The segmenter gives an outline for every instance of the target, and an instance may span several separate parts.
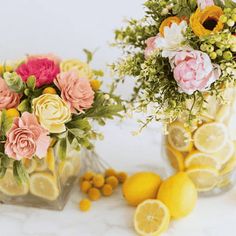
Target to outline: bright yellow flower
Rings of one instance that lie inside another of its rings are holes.
[[[222,30],[224,26],[222,22],[219,20],[221,15],[223,15],[223,12],[221,8],[217,6],[209,6],[202,10],[198,8],[195,13],[191,16],[190,21],[190,25],[194,33],[198,36],[204,36],[208,35],[213,32],[218,32]]]
[[[180,24],[182,20],[178,17],[176,16],[171,16],[173,17],[169,17],[164,20],[161,24],[159,30],[160,33],[163,37],[164,33],[164,28],[166,27],[170,27],[172,23]]]
[[[93,79],[93,80],[90,81],[90,84],[92,88],[94,91],[98,91],[100,89],[101,85],[101,81]]]
[[[79,60],[75,59],[69,59],[71,60],[66,60],[61,62],[60,64],[60,68],[62,72],[66,72],[70,70],[77,70],[79,78],[86,78],[90,80],[92,80],[94,76],[94,74],[92,70],[88,64]]]
[[[66,130],[65,123],[67,123],[71,118],[71,114],[70,109],[66,103],[57,95],[51,94],[44,94],[37,98],[33,99],[32,106],[33,104],[33,112],[36,116],[38,119],[40,124],[51,133],[61,133],[65,131]]]
[[[6,110],[6,116],[9,118],[13,118],[21,116],[20,115],[19,111],[15,108],[11,108],[11,109]]]
[[[51,87],[48,87],[43,90],[43,94],[57,94],[56,90],[55,89]]]

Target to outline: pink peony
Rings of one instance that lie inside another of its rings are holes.
[[[202,10],[204,10],[206,7],[215,5],[214,2],[214,0],[197,0],[198,7]]]
[[[26,158],[31,159],[35,155],[40,158],[46,157],[47,152],[50,142],[50,137],[48,136],[49,132],[42,127],[38,122],[34,115],[24,111],[21,118],[15,118],[13,124],[11,128],[7,133],[7,139],[5,145],[5,153],[10,157],[17,160],[21,160],[22,158]]]
[[[214,68],[209,57],[206,53],[200,51],[194,50],[192,51],[183,51],[177,52],[173,59],[172,64],[174,71],[174,77],[178,84],[180,92],[184,92],[190,95],[197,91],[206,91],[210,86],[214,82],[219,78],[220,74],[218,69]]]
[[[62,99],[67,102],[67,103],[70,107],[72,113],[83,112],[83,110],[91,108],[92,105],[94,100],[94,92],[91,87],[89,80],[85,78],[79,78],[78,75],[77,71],[73,70],[70,71],[61,73],[60,73],[54,81],[55,85],[60,89]]]
[[[147,46],[144,53],[145,55],[145,57],[146,59],[151,56],[152,53],[157,49],[156,45],[155,41],[156,43],[156,39],[160,36],[154,36],[156,37],[151,37],[147,39],[145,43],[146,43]]]
[[[20,102],[21,95],[10,90],[5,81],[0,77],[0,111],[4,109],[14,108],[18,106]]]
[[[51,53],[47,53],[49,54],[35,54],[29,55],[27,56],[27,60],[36,59],[44,59],[46,58],[50,60],[55,61],[53,62],[57,65],[59,65],[61,61],[61,59],[55,55]]]
[[[28,77],[32,75],[36,76],[36,87],[39,87],[52,83],[55,78],[60,71],[58,65],[56,65],[54,61],[46,58],[33,58],[28,60],[24,63],[19,66],[16,71],[21,77],[23,81],[27,81]]]

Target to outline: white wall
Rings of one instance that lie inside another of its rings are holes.
[[[124,18],[135,17],[141,17],[143,14],[143,5],[144,0],[0,0],[0,62],[8,59],[12,60],[23,56],[28,53],[41,53],[52,52],[62,57],[68,58],[77,57],[81,58],[82,54],[81,52],[84,47],[92,50],[99,48],[93,64],[97,68],[104,67],[118,57],[120,51],[109,47],[109,42],[112,42],[114,35],[114,29],[122,26]]]

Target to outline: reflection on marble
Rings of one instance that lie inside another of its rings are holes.
[[[94,202],[91,211],[87,213],[82,213],[77,209],[78,201],[83,197],[76,188],[63,212],[58,212],[36,209],[2,205],[0,209],[0,235],[3,236],[99,236],[130,236],[135,235],[132,225],[132,220],[134,212],[134,208],[127,206],[123,200],[120,188],[111,198],[104,198],[97,202]],[[160,152],[160,145],[161,139],[160,126],[156,125],[150,127],[142,133],[142,135],[133,137],[130,132],[137,128],[134,121],[128,121],[118,125],[111,122],[108,126],[101,128],[105,135],[105,141],[97,143],[97,151],[108,163],[118,170],[125,170],[130,173],[143,170],[147,170],[160,171],[165,176],[164,168],[166,164],[162,159]],[[183,219],[172,222],[166,236],[230,236],[235,234],[236,204],[236,189],[232,189],[231,191],[222,196],[200,199],[196,208],[191,215]]]

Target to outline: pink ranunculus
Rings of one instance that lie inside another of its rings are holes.
[[[15,118],[13,124],[11,128],[7,133],[7,139],[5,145],[5,152],[9,157],[17,160],[21,160],[22,158],[26,158],[31,159],[35,155],[40,158],[44,158],[47,154],[47,150],[50,144],[49,132],[42,127],[38,122],[36,117],[32,113],[24,112],[21,118]]]
[[[0,77],[0,111],[4,109],[8,109],[17,107],[19,105],[20,101],[21,95],[10,90],[5,81]]]
[[[62,99],[67,102],[67,103],[70,107],[72,113],[77,113],[77,111],[82,112],[87,109],[91,108],[92,105],[94,100],[94,91],[93,91],[89,81],[87,78],[79,78],[76,70],[70,70],[72,71],[64,72],[60,73],[54,81],[55,85],[60,89]]]
[[[27,60],[36,59],[44,59],[46,58],[50,60],[54,61],[55,64],[58,65],[60,64],[61,60],[59,57],[51,53],[47,53],[49,54],[35,54],[29,55],[27,56]]]
[[[206,53],[200,51],[194,50],[192,51],[183,51],[177,52],[171,63],[173,68],[174,77],[179,87],[179,92],[184,92],[190,95],[197,91],[205,91],[209,89],[210,85],[218,79],[220,75],[219,69],[213,66],[209,57]]]
[[[147,39],[145,43],[146,43],[147,46],[144,53],[145,55],[145,57],[146,59],[151,56],[152,53],[157,49],[156,44],[155,42],[158,37],[159,36],[154,36],[156,37],[151,37]]]
[[[36,87],[40,87],[44,85],[51,84],[56,77],[57,75],[60,71],[59,66],[52,60],[50,60],[46,58],[33,58],[28,60],[24,63],[19,66],[16,71],[21,77],[23,81],[27,81],[28,77],[32,75],[36,77]]]
[[[211,6],[215,5],[213,0],[197,0],[198,7],[202,10],[204,10],[207,6]]]

